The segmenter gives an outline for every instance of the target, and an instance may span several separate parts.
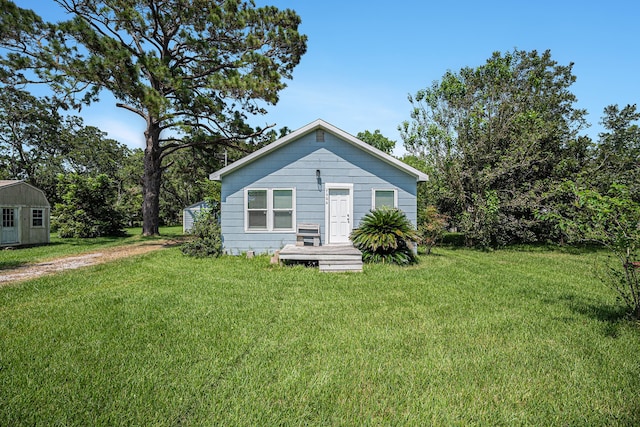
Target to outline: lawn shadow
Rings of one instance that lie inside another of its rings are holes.
[[[547,253],[552,252],[559,253],[563,253],[575,255],[583,255],[601,252],[603,248],[601,245],[593,244],[571,244],[573,245],[566,244],[544,243],[529,243],[527,244],[512,244],[498,247],[497,250],[504,249],[520,252],[539,253]]]
[[[573,295],[565,295],[559,299],[565,302],[568,307],[574,312],[578,314],[604,323],[602,327],[602,331],[604,335],[613,338],[618,336],[619,329],[622,323],[629,319],[629,312],[627,308],[618,304],[596,304],[584,300]]]
[[[590,304],[586,304],[577,306],[572,308],[577,312],[600,321],[609,322],[617,322],[626,319],[628,316],[628,310],[624,307],[620,305],[608,305],[602,304],[598,305]]]
[[[419,250],[418,253],[419,257],[424,257],[428,258],[433,257],[441,257],[445,255],[437,252],[438,247],[434,247],[429,253],[424,252],[426,251]],[[435,249],[436,251],[433,250]]]
[[[467,246],[459,242],[452,243],[441,242],[434,247],[441,247],[450,250],[475,250],[481,252],[490,252],[504,250],[508,250],[517,252],[540,253],[564,253],[576,255],[592,254],[602,252],[603,248],[602,246],[594,243],[574,244],[538,243],[514,244],[510,244],[486,247],[472,246]]]

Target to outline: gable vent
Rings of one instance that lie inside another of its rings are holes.
[[[325,135],[324,130],[319,129],[317,130],[316,131],[316,142],[324,142],[325,140]]]

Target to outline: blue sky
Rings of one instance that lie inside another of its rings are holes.
[[[412,0],[380,1],[348,1],[256,0],[257,4],[294,9],[302,18],[301,31],[308,36],[308,49],[276,106],[269,106],[269,114],[252,119],[252,125],[276,124],[276,129],[285,126],[295,130],[319,117],[354,135],[362,131],[379,129],[384,136],[397,141],[395,154],[403,154],[402,142],[396,127],[403,121],[409,119],[410,107],[407,96],[439,80],[447,70],[457,71],[464,66],[476,67],[483,64],[495,51],[528,50],[551,50],[552,58],[562,66],[574,62],[573,73],[578,79],[570,89],[578,98],[577,108],[587,108],[590,127],[581,133],[597,138],[603,108],[611,104],[627,105],[640,102],[640,3],[635,0],[581,1],[568,0],[506,1],[473,1],[439,2]],[[108,132],[109,136],[133,147],[142,147],[144,124],[137,116],[117,108],[106,93],[99,104],[83,109],[79,115],[88,123]],[[47,18],[57,6],[51,0],[18,0],[17,5],[33,9]]]

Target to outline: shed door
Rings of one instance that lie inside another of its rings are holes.
[[[18,229],[16,208],[2,208],[2,221],[0,231],[0,243],[5,244],[18,243]]]
[[[350,242],[349,237],[352,229],[350,214],[351,210],[351,191],[348,189],[329,189],[329,244],[346,243]]]

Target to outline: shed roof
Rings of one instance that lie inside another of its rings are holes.
[[[10,189],[15,186],[18,190],[17,194],[24,193],[25,188],[33,194],[39,194],[43,202],[49,207],[49,203],[46,196],[43,190],[25,182],[22,180],[0,180],[0,190],[6,194],[11,193],[15,193],[15,191]]]
[[[184,208],[185,209],[206,208],[210,207],[209,206],[207,201],[205,200],[203,200],[195,203]]]
[[[24,181],[16,180],[0,180],[0,187],[8,186],[10,185],[14,185]]]
[[[0,188],[4,188],[14,186],[20,185],[29,187],[40,192],[44,193],[41,189],[34,186],[28,183],[23,180],[0,180]]]
[[[416,169],[380,150],[358,139],[344,131],[320,119],[315,121],[287,135],[260,149],[225,167],[209,175],[209,180],[221,180],[223,176],[228,174],[258,159],[267,155],[306,134],[321,129],[332,134],[370,154],[416,178],[417,182],[428,181],[428,176],[424,173]]]

